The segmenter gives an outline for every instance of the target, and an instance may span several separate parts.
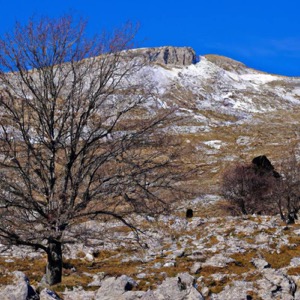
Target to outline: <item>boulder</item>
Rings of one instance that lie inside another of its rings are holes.
[[[100,288],[102,280],[105,278],[105,274],[104,272],[100,272],[94,275],[93,276],[93,281],[87,285],[90,287],[93,286],[99,286]]]
[[[259,168],[263,169],[267,171],[271,171],[275,169],[274,168],[270,161],[265,155],[260,155],[262,156],[255,157],[251,162]]]
[[[14,276],[13,282],[11,285],[7,285],[4,289],[0,291],[0,299],[3,300],[39,300],[40,298],[39,296],[33,288],[29,283],[29,281],[27,277],[24,273],[19,271],[16,271],[12,273]]]
[[[225,287],[220,293],[211,295],[210,299],[215,300],[222,300],[229,299],[233,300],[248,299],[252,299],[251,295],[250,295],[255,289],[252,282],[240,281],[235,281],[231,284],[226,286]]]
[[[252,262],[252,263],[257,269],[261,270],[266,268],[270,268],[271,267],[269,263],[265,260],[260,258],[253,258],[251,262]]]
[[[190,272],[193,274],[198,274],[200,271],[202,267],[202,266],[201,262],[195,262],[191,268],[190,267]]]
[[[160,286],[153,292],[155,297],[157,297],[153,299],[162,300],[204,300],[204,299],[200,292],[196,288],[196,283],[194,277],[187,273],[181,273],[176,276],[178,277],[170,278],[166,278]]]
[[[107,278],[102,281],[100,289],[97,291],[95,299],[100,300],[106,300],[117,299],[121,300],[138,299],[138,297],[142,296],[145,292],[130,292],[137,284],[132,278],[125,275],[116,278],[115,277],[111,277]]]
[[[61,300],[61,298],[54,292],[46,288],[41,291],[39,297],[40,295],[40,300]]]
[[[272,172],[272,174],[275,178],[279,178],[282,176],[276,171],[275,171],[274,167],[271,163],[269,159],[264,155],[260,155],[262,156],[255,157],[252,161],[252,164],[255,165],[256,168],[261,171],[268,172]]]

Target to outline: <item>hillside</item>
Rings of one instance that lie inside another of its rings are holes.
[[[185,116],[186,120],[179,126],[168,128],[173,133],[181,137],[188,147],[192,148],[194,155],[191,160],[197,165],[201,167],[202,173],[200,185],[203,193],[217,193],[217,188],[220,175],[225,168],[233,162],[249,162],[254,157],[262,154],[267,155],[276,167],[280,167],[280,163],[293,149],[297,153],[298,149],[299,135],[298,122],[300,114],[300,78],[285,77],[277,75],[267,74],[247,67],[241,63],[225,57],[214,55],[200,56],[199,63],[191,53],[191,48],[180,48],[177,61],[171,60],[171,64],[163,62],[164,52],[171,47],[159,48],[157,59],[144,69],[149,84],[153,84],[159,93],[162,106],[177,105],[180,116]],[[185,66],[182,62],[182,57],[189,57],[190,64]]]
[[[142,54],[148,63],[143,68],[131,76],[127,81],[151,87],[158,96],[158,101],[146,103],[144,114],[150,114],[158,108],[177,107],[176,114],[183,119],[177,125],[170,124],[162,129],[181,142],[187,150],[183,161],[199,168],[201,174],[183,184],[198,195],[177,205],[173,215],[161,216],[157,219],[150,217],[131,216],[142,226],[138,239],[130,229],[115,221],[101,223],[91,220],[79,225],[81,230],[91,229],[99,239],[87,237],[85,243],[69,244],[65,247],[63,283],[50,288],[57,292],[62,299],[142,300],[247,299],[300,299],[300,293],[297,288],[300,284],[300,223],[287,226],[276,216],[259,216],[231,217],[221,208],[226,204],[220,195],[219,186],[223,171],[234,162],[250,162],[255,156],[266,155],[280,172],[281,163],[293,150],[299,157],[300,79],[264,73],[247,67],[243,63],[217,55],[206,55],[198,58],[192,48],[161,47],[131,50],[131,55]],[[33,286],[41,291],[40,299],[55,299],[41,282],[46,262],[45,255],[38,251],[34,252],[22,247],[7,248],[0,244],[1,255],[0,260],[1,287],[0,296],[16,293],[27,293],[28,283],[20,271],[25,272]],[[194,209],[194,217],[186,219],[185,215],[187,207]],[[144,115],[133,116],[142,119]]]

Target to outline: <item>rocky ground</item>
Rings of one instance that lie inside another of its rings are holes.
[[[138,244],[132,231],[116,223],[110,223],[105,231],[107,235],[101,245],[96,246],[95,241],[86,244],[68,245],[65,249],[65,260],[64,279],[62,284],[48,288],[57,293],[61,299],[128,299],[142,299],[146,300],[177,299],[300,299],[300,257],[300,224],[287,225],[277,216],[220,217],[208,218],[196,215],[192,218],[188,219],[181,215],[165,217],[155,220],[151,218],[141,219],[140,223],[143,231]],[[19,292],[25,296],[28,285],[23,273],[15,271],[21,270],[26,274],[34,290],[40,291],[40,299],[56,299],[54,295],[40,282],[45,264],[45,258],[42,253],[33,253],[24,249],[14,248],[1,253],[1,275],[2,281],[1,299],[29,299],[20,296],[12,297],[7,296]],[[101,228],[103,224],[97,224],[89,222],[88,226]]]

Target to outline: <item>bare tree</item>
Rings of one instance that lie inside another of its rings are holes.
[[[181,177],[180,162],[174,140],[168,139],[162,128],[172,120],[173,110],[164,108],[149,112],[143,104],[155,101],[154,89],[141,84],[140,78],[143,61],[135,51],[122,51],[132,45],[136,29],[128,25],[115,33],[109,38],[105,36],[89,39],[85,37],[85,22],[74,22],[70,16],[56,20],[44,18],[38,21],[31,21],[25,26],[17,24],[13,32],[0,39],[0,239],[10,244],[29,246],[46,251],[48,259],[46,281],[50,284],[60,283],[62,274],[62,244],[80,237],[66,235],[72,227],[89,218],[108,216],[116,219],[137,231],[137,227],[126,218],[130,213],[158,213],[167,211],[176,193],[176,183]]]

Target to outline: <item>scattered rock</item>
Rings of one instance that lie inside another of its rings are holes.
[[[252,262],[255,267],[260,270],[267,268],[270,268],[271,266],[268,262],[263,259],[259,258],[253,258],[251,262]]]
[[[192,274],[198,274],[200,271],[202,267],[202,264],[199,262],[195,262],[191,268],[190,271]]]
[[[223,254],[216,254],[205,261],[205,263],[203,263],[203,266],[211,266],[220,267],[224,267],[229,263],[235,262],[234,261],[234,259],[227,257]]]
[[[300,266],[300,257],[293,257],[290,262],[290,266],[292,267],[296,267]]]
[[[170,262],[166,262],[163,266],[164,267],[175,267],[176,265],[176,261],[168,261]]]

